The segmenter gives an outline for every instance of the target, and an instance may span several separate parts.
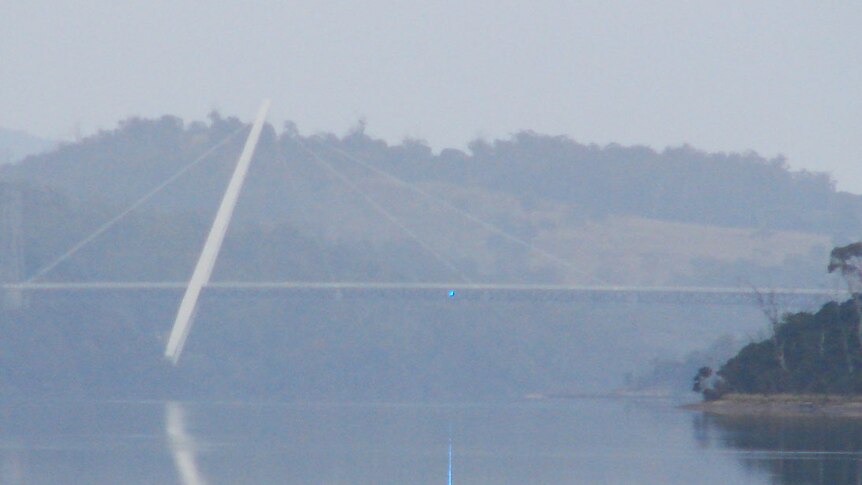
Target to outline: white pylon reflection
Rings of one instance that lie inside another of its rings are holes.
[[[166,424],[166,431],[168,442],[182,485],[207,485],[207,482],[197,467],[196,458],[196,449],[194,438],[187,433],[185,423],[185,410],[182,404],[178,402],[167,402],[165,406]]]

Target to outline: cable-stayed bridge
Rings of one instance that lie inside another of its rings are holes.
[[[245,293],[272,294],[286,298],[361,299],[411,299],[462,302],[600,302],[699,304],[770,305],[785,308],[809,307],[840,296],[840,292],[824,289],[778,288],[763,292],[748,288],[679,286],[675,287],[623,286],[610,284],[593,275],[586,275],[570,262],[506,231],[363,160],[336,148],[332,150],[379,176],[455,213],[491,234],[504,239],[576,274],[581,274],[596,284],[589,285],[515,284],[484,283],[473,281],[451,259],[421,238],[386,207],[361,189],[318,152],[297,138],[298,145],[318,165],[363,199],[370,207],[412,239],[427,253],[460,280],[445,282],[324,282],[278,281],[271,282],[211,281],[211,276],[266,118],[269,104],[267,100],[261,107],[249,133],[190,280],[182,282],[49,282],[43,280],[47,274],[211,154],[242,130],[215,144],[193,161],[28,278],[22,278],[20,236],[13,230],[0,231],[0,257],[11,254],[0,261],[0,285],[6,305],[20,305],[24,295],[53,294],[71,294],[94,291],[119,292],[153,292],[161,294],[183,293],[182,298],[164,355],[174,363],[178,361],[195,315],[200,295],[204,290],[215,295],[232,295]],[[11,227],[20,223],[19,204],[5,204],[6,212],[0,215],[0,225]]]

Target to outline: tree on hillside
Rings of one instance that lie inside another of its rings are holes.
[[[856,242],[848,245],[834,248],[831,252],[830,257],[830,262],[827,269],[830,274],[840,269],[853,303],[856,317],[856,323],[854,333],[861,347],[862,343],[862,310],[859,299],[860,285],[862,285],[862,242]],[[848,365],[852,365],[848,359]]]
[[[840,269],[842,275],[852,277],[854,282],[858,283],[862,282],[860,270],[860,264],[862,264],[862,242],[857,242],[844,246],[835,248],[831,251],[829,264],[827,269],[830,274]]]
[[[758,305],[770,324],[771,337],[774,343],[775,357],[776,361],[781,369],[787,371],[784,348],[784,343],[781,339],[781,334],[780,330],[782,323],[782,313],[776,301],[774,291],[770,291],[765,297],[758,289],[754,288],[755,295],[758,301]]]

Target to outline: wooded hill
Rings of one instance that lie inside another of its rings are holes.
[[[314,240],[336,243],[418,247],[404,227],[442,254],[466,266],[461,270],[474,280],[567,282],[586,284],[741,284],[776,285],[792,281],[813,286],[819,279],[819,265],[834,243],[852,240],[862,231],[862,197],[836,191],[827,174],[789,171],[782,159],[766,160],[754,154],[708,154],[686,147],[656,151],[643,147],[583,145],[565,137],[550,137],[524,131],[508,140],[471,142],[469,153],[447,148],[436,155],[422,142],[408,140],[394,146],[368,136],[361,127],[342,137],[329,134],[301,137],[290,124],[280,135],[267,126],[239,205],[235,225],[287,226]],[[170,116],[155,120],[131,119],[112,130],[0,170],[0,179],[53,190],[77,211],[118,212],[239,128],[239,120],[213,115],[208,123],[187,123]],[[138,211],[180,214],[206,221],[213,215],[242,141],[240,133]],[[482,226],[449,205],[573,263],[567,268]],[[364,193],[359,195],[306,151],[310,148]],[[379,213],[367,199],[386,207],[396,222]],[[410,183],[411,189],[374,170],[382,170]],[[89,230],[105,219],[96,218],[81,230]],[[28,261],[30,271],[39,264]]]
[[[15,162],[29,155],[47,151],[57,144],[47,139],[40,138],[18,130],[11,130],[0,127],[0,164]]]

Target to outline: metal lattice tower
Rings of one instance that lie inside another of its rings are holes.
[[[23,198],[21,189],[10,184],[0,185],[0,283],[17,283],[22,281],[23,275]],[[21,309],[25,303],[22,291],[17,289],[7,289],[1,292],[3,309]]]

